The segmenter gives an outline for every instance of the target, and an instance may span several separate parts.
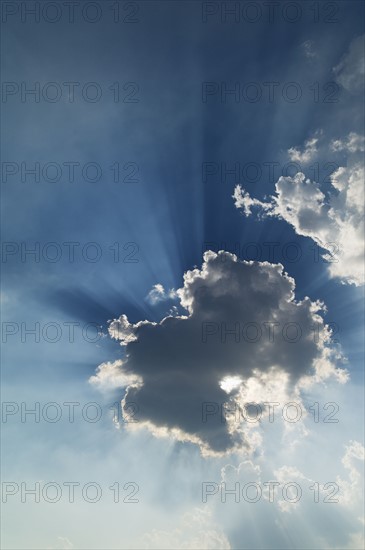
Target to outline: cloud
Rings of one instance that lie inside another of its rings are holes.
[[[221,486],[223,481],[226,485],[226,488],[232,489],[238,481],[242,487],[247,483],[253,483],[261,487],[263,499],[268,502],[276,504],[282,513],[290,513],[300,506],[300,497],[297,501],[292,490],[288,489],[288,499],[283,498],[282,490],[275,489],[275,487],[270,485],[268,482],[261,479],[262,473],[260,466],[253,464],[251,461],[247,460],[240,463],[238,467],[231,465],[226,465],[221,471]],[[301,486],[305,484],[308,486],[314,482],[302,474],[296,467],[284,465],[274,470],[269,476],[271,481],[277,483],[276,487],[282,488],[285,484],[295,482]]]
[[[134,325],[130,324],[128,320],[126,315],[122,314],[118,319],[115,319],[109,324],[108,331],[111,337],[115,339],[120,341],[121,345],[125,345],[136,340],[136,337],[134,331]]]
[[[317,144],[319,139],[320,131],[317,131],[315,136],[309,139],[305,142],[303,150],[301,151],[296,147],[289,148],[288,153],[289,157],[292,162],[297,162],[301,164],[306,164],[310,162],[314,158],[318,152],[317,148]]]
[[[255,464],[250,460],[245,460],[236,467],[230,464],[225,465],[221,470],[221,483],[224,482],[228,487],[228,483],[245,482],[254,482],[261,483],[261,469],[259,465]]]
[[[350,92],[354,94],[363,92],[364,88],[364,81],[365,69],[364,64],[365,34],[354,39],[351,43],[348,51],[342,58],[339,64],[333,68],[333,69],[337,82]]]
[[[309,237],[328,253],[322,256],[328,263],[328,270],[331,277],[341,278],[342,282],[360,285],[364,284],[364,164],[349,158],[347,167],[339,167],[331,176],[331,190],[325,195],[319,184],[311,181],[300,171],[294,176],[280,177],[275,186],[276,194],[265,201],[260,201],[254,198],[238,184],[234,190],[233,196],[236,208],[241,209],[246,217],[251,215],[253,208],[257,208],[261,217],[270,216],[284,220],[292,226],[298,235]],[[362,142],[358,134],[350,134],[345,142],[338,140],[334,142],[337,149],[343,148],[349,151],[360,151]]]
[[[56,550],[56,549],[65,550],[73,550],[74,548],[74,546],[72,542],[66,537],[58,536],[57,539],[57,546],[53,547],[49,547],[50,549],[54,548]]]
[[[270,213],[272,209],[271,203],[266,203],[259,200],[251,197],[249,193],[244,190],[241,185],[236,185],[232,198],[234,198],[234,204],[237,209],[242,209],[245,216],[249,217],[252,213],[252,207],[258,207],[259,211],[259,214],[265,215],[266,213]]]
[[[363,502],[364,494],[364,470],[362,466],[360,471],[356,466],[356,461],[360,461],[364,462],[365,458],[365,450],[362,444],[357,441],[350,441],[346,448],[346,452],[342,459],[342,463],[348,474],[348,480],[344,480],[339,475],[336,480],[340,488],[339,498],[339,502],[343,505],[352,507]]]
[[[351,43],[348,51],[342,58],[339,64],[334,67],[333,71],[336,77],[337,82],[340,84],[350,92],[354,94],[363,92],[364,88],[364,77],[365,73],[364,66],[365,35],[356,37]]]
[[[118,388],[124,388],[132,386],[138,387],[142,381],[140,377],[132,374],[128,374],[123,371],[123,360],[118,360],[113,362],[105,362],[98,366],[95,375],[89,378],[89,382],[93,385],[97,387],[100,391],[105,392]]]
[[[330,146],[333,151],[345,151],[350,153],[365,152],[365,137],[358,134],[354,132],[350,132],[345,140],[338,139],[332,141]]]
[[[295,467],[285,465],[274,471],[275,480],[281,484],[282,486],[288,483],[296,483],[300,486],[307,486],[313,484],[313,480],[307,477]],[[277,503],[280,511],[286,513],[290,513],[300,506],[301,497],[296,500],[296,495],[295,490],[288,490],[288,499],[279,498]]]
[[[175,290],[171,289],[167,291],[164,288],[162,284],[155,284],[151,290],[148,294],[146,298],[150,304],[154,305],[162,301],[171,300],[176,299],[177,295]]]
[[[182,307],[187,310],[187,315],[165,317],[159,324],[147,321],[131,324],[123,317],[122,325],[128,329],[128,343],[124,330],[109,332],[125,346],[125,358],[116,365],[100,367],[96,377],[99,381],[111,374],[118,379],[117,372],[121,371],[120,381],[130,377],[142,382],[128,387],[124,399],[139,404],[138,423],[128,425],[128,429],[148,428],[155,436],[170,436],[199,445],[205,454],[220,454],[237,449],[249,450],[251,442],[245,422],[241,425],[234,417],[223,418],[218,409],[222,403],[235,407],[248,395],[256,397],[258,401],[269,396],[270,381],[278,379],[289,395],[299,387],[333,376],[344,382],[346,378],[345,371],[336,367],[337,356],[330,346],[330,333],[320,314],[324,306],[318,302],[313,302],[307,297],[300,301],[295,300],[295,281],[285,273],[281,264],[239,261],[235,255],[221,251],[217,254],[209,251],[204,254],[202,269],[195,269],[184,274],[184,285],[177,292]],[[235,377],[241,381],[227,392],[222,381],[228,377]],[[203,403],[210,403],[215,412],[202,419]],[[253,393],[252,386],[256,379],[256,388],[266,387],[266,391]],[[315,339],[313,331],[314,324],[318,327]],[[110,324],[115,328],[116,319]],[[225,334],[229,329],[235,333]]]

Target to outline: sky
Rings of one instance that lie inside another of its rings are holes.
[[[2,545],[3,549],[266,549],[359,549],[364,547],[364,102],[364,4],[358,0],[275,2],[171,0],[38,2],[2,1],[1,170],[2,201],[1,318]]]

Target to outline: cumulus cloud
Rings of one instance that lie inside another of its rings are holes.
[[[262,217],[269,216],[285,220],[294,228],[297,234],[309,237],[328,253],[323,256],[328,263],[330,276],[339,278],[344,282],[359,285],[364,284],[364,164],[350,158],[347,167],[339,167],[331,176],[332,189],[326,194],[322,191],[319,184],[311,181],[300,171],[295,176],[280,177],[275,186],[276,194],[264,202],[251,197],[249,193],[238,184],[234,190],[233,196],[236,208],[241,209],[246,217],[250,215],[255,207]],[[332,148],[345,149],[350,152],[360,151],[363,143],[359,135],[353,133],[343,142],[339,140],[332,142]]]
[[[112,321],[112,337],[118,337],[125,348],[125,358],[117,365],[100,368],[96,378],[101,379],[112,371],[113,377],[118,377],[114,367],[121,371],[120,381],[135,377],[137,383],[127,387],[124,401],[137,402],[139,423],[127,426],[131,429],[147,428],[157,436],[172,436],[182,441],[188,441],[198,444],[204,453],[223,453],[239,449],[250,449],[251,441],[246,429],[231,416],[222,418],[220,405],[228,403],[233,408],[248,396],[260,402],[268,397],[276,379],[291,394],[300,387],[333,376],[344,382],[346,378],[345,371],[337,367],[337,356],[330,344],[330,332],[321,315],[324,305],[306,297],[301,301],[295,301],[295,282],[284,271],[282,264],[239,261],[235,255],[221,251],[217,254],[209,251],[204,254],[203,268],[185,272],[183,287],[177,291],[181,306],[187,310],[187,316],[166,316],[159,324],[146,321],[132,324],[122,315],[122,331],[114,331],[120,320]],[[256,388],[267,388],[261,394]],[[235,382],[227,386],[227,378]],[[314,324],[317,328],[315,339],[313,330]]]
[[[364,82],[365,68],[364,66],[365,34],[354,39],[351,43],[348,51],[342,58],[338,65],[333,68],[334,73],[336,77],[337,82],[350,92],[354,94],[363,92],[364,88]]]

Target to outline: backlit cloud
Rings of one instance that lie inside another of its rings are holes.
[[[236,208],[240,209],[245,216],[250,216],[255,208],[261,217],[269,216],[284,220],[292,226],[298,235],[309,237],[325,251],[323,258],[328,261],[329,276],[339,278],[344,282],[359,285],[364,284],[364,167],[362,162],[357,159],[356,155],[350,155],[346,167],[338,167],[331,176],[331,189],[326,195],[318,183],[307,178],[304,173],[299,172],[293,176],[280,177],[275,186],[275,194],[267,200],[263,201],[253,198],[240,184],[235,187],[233,196]],[[346,150],[349,154],[361,151],[363,146],[363,138],[352,132],[344,141],[338,140],[332,142],[331,149]]]
[[[205,253],[202,268],[184,273],[184,286],[177,291],[181,305],[188,311],[186,316],[167,316],[159,324],[146,321],[131,325],[125,316],[112,322],[110,334],[125,347],[125,357],[117,364],[100,366],[97,375],[90,380],[101,383],[112,375],[120,385],[129,380],[134,381],[127,388],[124,400],[138,403],[138,423],[128,426],[132,429],[147,428],[158,436],[170,435],[181,441],[188,441],[199,444],[204,453],[222,453],[240,448],[250,449],[250,435],[247,423],[237,422],[234,417],[223,418],[218,411],[222,403],[234,407],[249,399],[262,403],[278,396],[277,388],[281,387],[281,396],[299,395],[300,388],[333,376],[341,382],[346,380],[346,372],[337,367],[338,353],[330,346],[330,332],[321,315],[325,306],[306,297],[301,301],[295,301],[295,281],[287,275],[280,264],[238,261],[236,256],[222,251],[217,254],[209,251]],[[115,330],[121,323],[122,330]]]

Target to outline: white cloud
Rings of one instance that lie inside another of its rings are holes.
[[[336,480],[340,488],[339,497],[339,502],[343,505],[352,507],[364,501],[364,469],[362,465],[359,470],[356,466],[356,461],[364,462],[365,458],[365,450],[362,444],[357,441],[350,441],[346,448],[345,456],[342,459],[342,463],[348,474],[348,480],[344,480],[339,475]]]
[[[66,537],[59,536],[58,538],[57,536],[57,546],[53,547],[49,547],[49,550],[55,549],[54,550],[60,549],[58,550],[72,550],[75,548],[72,542]]]
[[[243,209],[244,215],[248,216],[252,214],[252,208],[257,207],[262,210],[263,214],[271,210],[271,203],[266,203],[259,200],[251,197],[249,193],[244,190],[239,184],[234,189],[234,193],[233,195],[235,207],[239,209]]]
[[[248,216],[252,214],[252,209],[257,208],[261,216],[270,216],[282,219],[292,225],[298,235],[309,237],[328,253],[322,257],[328,262],[329,276],[339,278],[344,282],[359,285],[364,284],[364,168],[362,164],[350,158],[347,167],[339,167],[331,176],[332,188],[326,196],[318,183],[310,181],[301,171],[294,176],[280,177],[275,186],[276,194],[266,201],[260,201],[251,197],[247,191],[237,184],[233,196],[236,208],[243,210],[244,215]],[[357,134],[350,134],[345,143],[335,142],[337,149],[341,147],[358,151],[361,146],[361,141]]]
[[[289,157],[292,162],[296,162],[302,164],[307,164],[317,155],[318,151],[317,146],[319,139],[318,134],[319,136],[321,132],[318,131],[313,137],[309,139],[305,142],[303,150],[301,150],[297,147],[293,147],[288,149],[288,153]]]
[[[364,82],[365,68],[364,66],[365,34],[354,39],[351,43],[348,51],[342,58],[339,64],[335,67],[333,69],[337,82],[350,92],[355,94],[363,92],[364,88]]]
[[[241,483],[252,482],[261,483],[261,469],[259,465],[255,464],[250,460],[245,460],[236,467],[230,464],[225,465],[221,470],[221,481],[227,484],[232,483],[239,481]]]
[[[126,356],[122,363],[102,366],[95,378],[100,382],[111,379],[124,384],[128,377],[136,377],[137,382],[127,388],[124,400],[138,403],[138,423],[128,425],[128,429],[148,428],[155,436],[171,436],[182,441],[189,441],[199,445],[205,454],[220,454],[259,445],[259,436],[244,422],[237,422],[233,415],[223,421],[219,407],[226,402],[238,407],[242,399],[255,397],[258,402],[269,397],[276,387],[274,379],[279,381],[285,395],[298,395],[298,388],[332,376],[343,382],[347,378],[344,370],[337,368],[337,356],[330,346],[330,332],[320,315],[324,305],[306,298],[301,301],[295,301],[295,282],[284,271],[280,264],[238,261],[235,255],[223,252],[215,253],[209,251],[204,254],[202,269],[189,270],[184,276],[184,286],[177,291],[181,304],[189,313],[185,316],[167,316],[159,324],[146,321],[131,325],[123,315],[122,343],[126,346]],[[229,376],[243,381],[228,393],[222,387],[222,381]],[[218,410],[203,421],[202,414],[203,403],[214,403]],[[235,331],[224,339],[225,329]],[[314,323],[319,328],[315,339],[313,332]],[[125,326],[128,330],[128,343],[125,336]],[[283,332],[289,322],[291,330]],[[253,390],[261,387],[262,392]]]
[[[97,367],[96,374],[89,378],[89,382],[101,391],[107,391],[118,388],[125,388],[130,386],[138,387],[142,382],[141,378],[135,375],[124,372],[123,367],[123,360],[118,360],[113,362],[107,362],[103,363]]]
[[[363,465],[360,469],[356,467],[356,461],[365,461],[365,450],[362,444],[357,441],[350,441],[346,448],[346,452],[342,459],[342,463],[348,475],[348,480],[344,479],[339,476],[336,477],[336,483],[338,487],[338,491],[330,497],[334,502],[351,509],[358,510],[362,506],[364,499],[364,482]],[[284,466],[274,471],[276,479],[283,484],[289,481],[297,481],[304,484],[309,487],[314,481],[305,475],[296,468],[291,466]],[[293,510],[292,504],[280,499],[278,503],[281,510],[287,512]],[[359,517],[358,520],[363,524],[363,518]],[[321,491],[325,487],[320,484]]]
[[[338,139],[331,142],[331,149],[334,151],[345,151],[350,153],[365,152],[365,136],[362,136],[354,132],[350,132],[345,140]]]
[[[110,322],[108,329],[109,334],[113,339],[120,340],[121,345],[126,345],[131,342],[136,340],[134,332],[134,325],[130,324],[126,316],[127,315],[120,315],[119,319],[115,319]]]
[[[300,506],[302,493],[304,487],[308,487],[314,481],[307,477],[295,467],[285,465],[274,471],[275,479],[278,482],[283,486],[288,483],[296,483],[300,488],[300,492],[296,494],[296,489],[292,488],[289,488],[287,498],[279,498],[277,502],[279,509],[283,512],[290,513]]]
[[[173,289],[166,291],[162,284],[155,284],[151,290],[146,297],[147,301],[153,305],[163,301],[176,299],[177,295],[175,290]]]

